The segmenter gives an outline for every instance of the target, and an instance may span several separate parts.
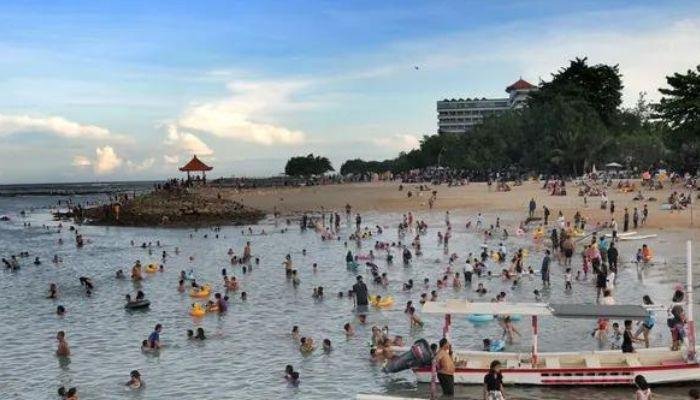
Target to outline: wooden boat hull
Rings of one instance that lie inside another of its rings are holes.
[[[700,364],[683,361],[681,352],[673,352],[664,347],[654,349],[643,349],[636,353],[623,354],[619,351],[543,353],[539,355],[540,362],[534,367],[528,362],[521,362],[520,353],[457,352],[457,357],[467,362],[457,366],[454,378],[455,383],[469,385],[483,385],[484,376],[488,371],[488,366],[493,359],[501,361],[504,384],[509,385],[575,386],[626,385],[633,385],[635,375],[643,375],[650,384],[665,384],[700,381]],[[419,383],[431,383],[431,367],[412,369]]]

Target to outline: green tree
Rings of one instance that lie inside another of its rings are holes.
[[[668,127],[669,131],[666,137],[666,144],[676,157],[675,161],[679,166],[687,171],[696,171],[700,165],[700,64],[694,70],[690,69],[684,74],[678,73],[665,77],[669,88],[659,88],[660,93],[664,96],[654,108],[656,117],[661,119]]]
[[[316,175],[321,175],[327,172],[334,170],[328,158],[319,156],[315,156],[311,153],[306,156],[293,157],[288,160],[285,167],[285,174],[291,176],[301,176],[308,177]]]
[[[669,154],[664,141],[667,127],[662,121],[652,119],[652,106],[646,99],[646,93],[641,92],[634,108],[624,109],[620,112],[615,128],[618,133],[615,139],[615,151],[608,155],[610,161],[623,162],[628,168],[647,169],[658,162],[668,158]]]
[[[340,169],[340,174],[344,175],[353,174],[380,173],[393,170],[393,160],[377,161],[365,161],[361,159],[352,159],[343,163]]]
[[[623,87],[618,65],[611,66],[603,64],[591,66],[587,64],[587,57],[571,60],[569,66],[561,69],[556,73],[552,74],[552,80],[548,82],[542,82],[539,91],[533,94],[530,101],[535,103],[540,102],[546,103],[556,96],[585,101],[596,112],[601,120],[608,126],[614,122],[618,109],[622,102],[621,94]]]

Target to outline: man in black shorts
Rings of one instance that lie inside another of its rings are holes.
[[[599,267],[594,269],[596,272],[596,301],[599,302],[601,295],[606,288],[607,284],[607,269],[604,264]]]
[[[439,349],[435,357],[435,362],[437,365],[437,376],[443,392],[443,395],[448,396],[454,396],[454,381],[455,365],[452,357],[451,346],[446,338],[442,338],[439,343]]]
[[[353,287],[353,292],[355,295],[355,311],[359,318],[362,323],[364,323],[368,309],[368,291],[367,287],[363,281],[362,276],[358,275],[356,279],[357,283]]]

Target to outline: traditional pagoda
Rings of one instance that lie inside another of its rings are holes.
[[[195,154],[192,159],[185,165],[178,169],[183,172],[187,172],[187,180],[190,181],[190,172],[202,172],[202,180],[206,181],[206,171],[209,171],[213,169],[213,167],[207,165],[200,160],[199,160]]]

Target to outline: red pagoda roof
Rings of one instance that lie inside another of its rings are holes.
[[[197,158],[196,154],[186,165],[180,168],[179,169],[179,170],[184,172],[189,171],[208,171],[213,169],[213,167],[207,165]]]
[[[522,90],[531,89],[537,87],[527,82],[521,78],[513,84],[509,86],[506,88],[506,92],[509,92],[513,90]]]

